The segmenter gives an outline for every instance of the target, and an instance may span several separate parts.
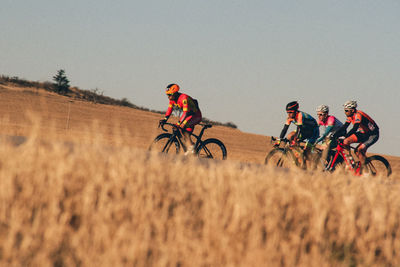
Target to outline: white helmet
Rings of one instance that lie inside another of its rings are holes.
[[[357,108],[357,102],[352,100],[345,102],[343,106],[345,110],[346,109],[353,109]]]
[[[326,105],[321,105],[317,107],[316,112],[330,113],[329,112],[329,107]]]

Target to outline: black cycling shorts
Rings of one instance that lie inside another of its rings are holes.
[[[378,141],[379,137],[379,131],[375,131],[370,133],[366,133],[356,132],[355,134],[357,138],[358,142],[363,144],[368,148],[372,145]]]

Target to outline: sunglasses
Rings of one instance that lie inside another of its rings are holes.
[[[353,110],[351,109],[346,109],[345,112],[351,112]]]
[[[324,113],[321,113],[317,114],[317,116],[323,116],[327,114]]]

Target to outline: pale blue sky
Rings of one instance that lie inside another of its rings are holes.
[[[120,99],[125,97],[136,105],[158,110],[165,110],[168,103],[163,87],[172,82],[178,83],[184,92],[198,99],[204,116],[212,120],[235,123],[241,131],[266,135],[279,135],[286,116],[284,108],[287,102],[298,100],[302,110],[316,117],[315,107],[321,104],[329,104],[333,115],[345,121],[342,104],[349,99],[357,100],[360,108],[376,120],[381,129],[381,138],[369,151],[400,156],[400,115],[399,108],[400,92],[400,1],[379,1],[373,0],[341,1],[306,0],[302,1],[214,0],[137,1],[73,0],[66,1],[50,0],[24,1],[20,0],[2,0],[0,12],[0,74],[38,81],[50,81],[58,69],[64,68],[72,85],[85,89],[98,89],[106,95]]]

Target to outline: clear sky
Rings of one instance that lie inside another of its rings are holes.
[[[335,0],[274,1],[262,0],[175,0],[171,1],[99,0],[38,0],[32,1],[2,0],[0,11],[0,74],[36,81],[50,81],[58,69],[64,69],[72,85],[85,89],[98,89],[108,96],[119,99],[126,98],[134,104],[156,110],[165,110],[168,102],[163,89],[170,83],[179,83],[182,91],[198,99],[204,117],[215,121],[235,123],[241,131],[266,135],[279,135],[286,117],[285,105],[292,100],[298,100],[302,110],[316,117],[315,108],[321,104],[329,105],[333,115],[344,121],[343,103],[348,100],[358,100],[359,108],[375,119],[381,129],[381,138],[369,151],[400,156],[400,92],[400,1],[396,0]]]

